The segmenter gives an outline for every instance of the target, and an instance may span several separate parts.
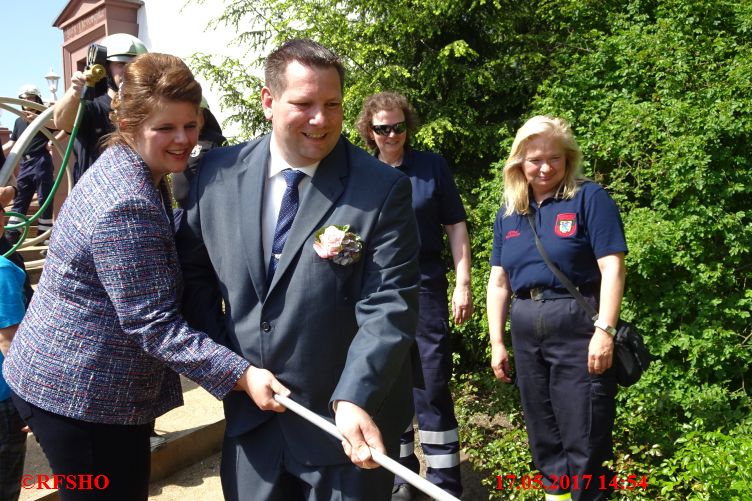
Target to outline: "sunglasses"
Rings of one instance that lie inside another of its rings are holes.
[[[398,123],[390,125],[386,124],[378,125],[371,125],[372,130],[377,134],[381,136],[388,136],[392,131],[396,134],[401,134],[405,132],[407,128],[406,122],[403,121]]]

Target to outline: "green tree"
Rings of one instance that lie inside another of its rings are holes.
[[[637,321],[658,359],[639,384],[619,393],[616,469],[625,474],[648,475],[649,490],[622,493],[627,497],[650,499],[744,499],[752,478],[749,455],[737,456],[734,446],[749,451],[752,435],[749,361],[752,357],[752,214],[750,210],[752,135],[752,2],[720,0],[483,0],[463,1],[441,0],[270,0],[264,3],[236,0],[215,22],[235,28],[240,42],[261,53],[291,37],[311,37],[336,50],[349,69],[345,98],[346,134],[358,143],[353,124],[365,96],[384,89],[405,93],[424,120],[414,143],[449,158],[468,208],[474,260],[474,296],[479,307],[473,321],[460,327],[458,381],[463,391],[462,415],[493,410],[509,414],[515,432],[499,437],[499,429],[465,428],[464,438],[469,455],[479,464],[501,472],[526,473],[529,469],[515,391],[489,380],[484,302],[493,220],[502,186],[499,171],[517,127],[532,114],[556,114],[570,119],[585,154],[587,174],[607,187],[621,207],[630,246],[624,316]],[[269,130],[258,103],[261,82],[236,60],[198,54],[192,64],[215,83],[245,138]],[[521,498],[539,496],[533,491],[514,494]]]

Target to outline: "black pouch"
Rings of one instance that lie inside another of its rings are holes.
[[[650,353],[645,344],[642,337],[633,324],[619,319],[617,326],[617,333],[615,337],[614,356],[614,360],[613,365],[616,372],[616,378],[619,385],[626,387],[633,385],[639,380],[642,374],[649,366],[653,357]]]

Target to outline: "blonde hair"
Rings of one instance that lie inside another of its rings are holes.
[[[565,152],[566,158],[565,175],[556,195],[568,200],[574,197],[582,183],[585,179],[581,172],[582,160],[582,153],[575,139],[568,123],[562,118],[540,115],[531,118],[518,130],[508,158],[504,166],[504,182],[503,197],[505,208],[504,216],[508,216],[515,213],[526,214],[529,209],[528,183],[523,170],[527,146],[531,140],[542,136],[559,142]]]

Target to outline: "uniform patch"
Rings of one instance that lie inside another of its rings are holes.
[[[202,148],[201,144],[196,144],[192,150],[190,157],[196,158],[201,152]]]
[[[505,236],[505,240],[508,239],[521,236],[520,235],[520,233],[518,231],[514,230],[510,230]]]
[[[557,215],[554,231],[560,237],[569,237],[575,234],[577,229],[576,218],[576,213],[561,213]]]

